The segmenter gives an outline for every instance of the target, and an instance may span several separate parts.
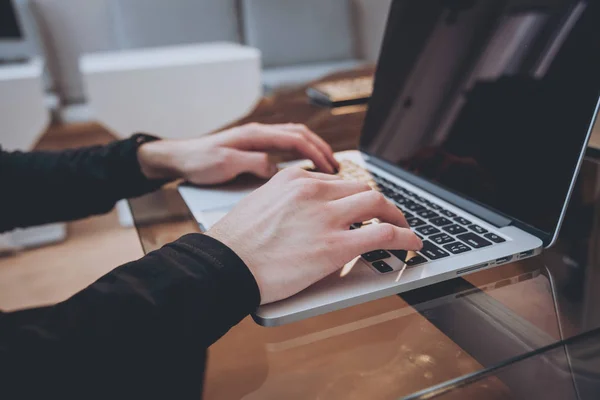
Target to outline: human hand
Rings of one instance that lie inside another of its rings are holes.
[[[214,184],[226,182],[243,173],[251,173],[259,177],[267,179],[272,177],[278,169],[269,159],[267,151],[277,150],[290,151],[303,158],[310,159],[320,171],[327,173],[335,173],[339,166],[333,155],[331,147],[322,139],[302,124],[291,124],[268,125],[252,123],[196,139],[182,140],[166,140],[150,142],[142,145],[138,151],[138,158],[143,174],[150,179],[169,179],[182,178],[194,184]]]
[[[334,272],[361,254],[378,249],[421,250],[422,242],[410,229],[401,211],[381,194],[371,189],[367,184],[342,180],[337,176],[310,172],[297,168],[289,168],[281,172],[263,186],[248,196],[206,233],[230,247],[246,264],[256,279],[261,295],[262,304],[273,302],[293,295]],[[383,223],[369,225],[360,229],[348,230],[352,223],[379,218]]]

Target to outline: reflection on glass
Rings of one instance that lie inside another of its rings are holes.
[[[509,360],[485,372],[477,373],[457,379],[409,396],[404,399],[436,399],[440,400],[459,399],[536,399],[559,400],[596,400],[600,391],[600,330],[596,330],[544,348],[529,354]]]

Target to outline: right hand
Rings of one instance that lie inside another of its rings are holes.
[[[381,194],[363,183],[345,181],[336,176],[310,172],[297,168],[289,168],[279,173],[271,180],[242,201],[210,230],[206,233],[230,247],[246,264],[255,278],[261,294],[261,305],[286,298],[295,294],[332,273],[361,254],[378,249],[421,250],[422,242],[410,229],[402,212]],[[369,225],[360,229],[349,230],[350,224],[379,217],[382,223]]]

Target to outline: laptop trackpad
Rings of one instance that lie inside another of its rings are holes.
[[[181,195],[196,220],[204,229],[208,230],[219,220],[225,215],[242,199],[262,185],[265,181],[250,177],[237,178],[233,183],[220,186],[205,187],[201,187],[184,184],[178,188]]]

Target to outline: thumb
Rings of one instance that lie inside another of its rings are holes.
[[[278,171],[277,166],[271,162],[267,153],[235,150],[233,150],[233,168],[235,169],[236,175],[243,173],[251,173],[259,177],[267,179],[273,177]]]

